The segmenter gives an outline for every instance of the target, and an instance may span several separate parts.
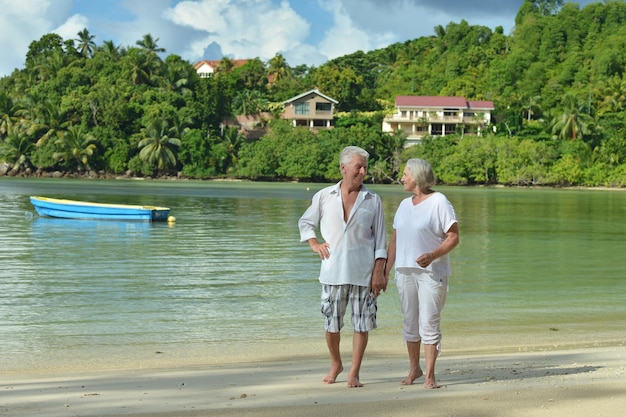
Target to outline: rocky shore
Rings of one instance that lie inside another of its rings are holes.
[[[0,177],[7,176],[7,177],[58,178],[96,179],[131,179],[135,178],[148,179],[158,178],[159,179],[185,179],[186,177],[180,171],[175,175],[161,175],[157,177],[135,175],[132,171],[128,170],[123,174],[115,174],[106,172],[102,170],[98,171],[91,170],[80,172],[73,172],[56,170],[50,171],[42,169],[33,169],[29,167],[15,170],[13,165],[5,162],[0,164]]]

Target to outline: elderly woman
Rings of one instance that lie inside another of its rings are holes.
[[[391,268],[395,264],[395,276],[403,317],[403,337],[406,342],[410,364],[409,374],[401,383],[407,386],[425,374],[420,366],[420,344],[424,345],[426,372],[424,387],[428,389],[439,388],[435,376],[435,362],[440,351],[441,333],[440,323],[441,313],[445,303],[450,272],[450,263],[448,253],[459,244],[459,231],[455,212],[451,204],[443,194],[431,189],[435,182],[434,174],[430,165],[422,159],[410,159],[406,164],[401,181],[406,191],[412,194],[401,202],[395,214],[392,234],[388,247],[388,256],[384,275],[388,279]]]

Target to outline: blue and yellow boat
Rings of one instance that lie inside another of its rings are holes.
[[[74,219],[123,220],[152,221],[167,221],[170,209],[165,207],[100,203],[79,201],[35,196],[31,196],[30,200],[39,215],[50,217]]]

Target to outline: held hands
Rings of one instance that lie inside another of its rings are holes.
[[[380,295],[381,291],[384,292],[386,291],[388,282],[388,276],[382,273],[374,273],[372,277],[372,291],[377,297]]]
[[[388,271],[386,271],[386,259],[380,258],[376,260],[371,280],[371,289],[377,298],[380,294],[380,293],[386,291],[388,283]]]

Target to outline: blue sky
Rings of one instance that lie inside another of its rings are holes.
[[[0,0],[0,77],[10,74],[14,68],[22,68],[29,43],[48,33],[57,33],[65,39],[76,39],[78,32],[85,28],[92,34],[97,45],[109,40],[120,46],[132,46],[147,33],[158,39],[158,45],[166,49],[166,54],[176,54],[191,62],[203,59],[219,59],[224,56],[232,58],[259,58],[266,61],[280,52],[291,66],[303,64],[318,66],[330,59],[360,50],[367,51],[381,48],[393,43],[433,35],[435,26],[465,20],[472,25],[482,25],[492,28],[502,26],[507,34],[512,30],[515,16],[524,0]],[[596,0],[573,1],[582,7]]]

